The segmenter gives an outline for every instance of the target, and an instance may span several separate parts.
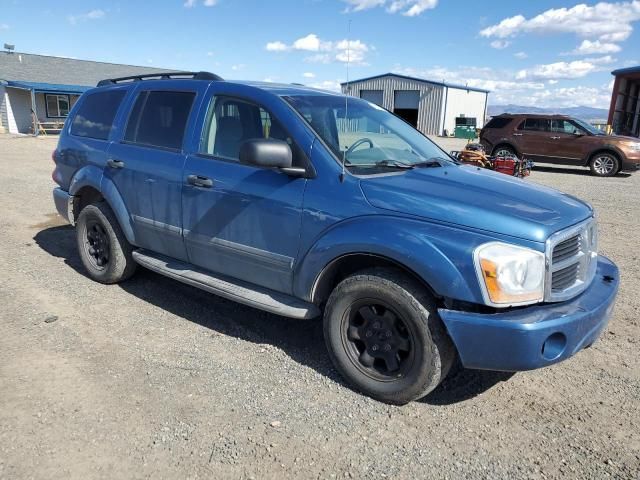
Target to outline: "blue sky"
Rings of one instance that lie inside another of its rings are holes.
[[[82,0],[37,1],[0,0],[0,43],[14,43],[18,51],[121,63],[192,70],[209,70],[228,78],[297,82],[335,90],[346,79],[347,31],[350,20],[350,79],[391,71],[490,89],[490,103],[547,106],[591,106],[608,108],[613,69],[640,64],[640,0],[617,2],[536,1],[370,0],[170,0],[117,2]]]

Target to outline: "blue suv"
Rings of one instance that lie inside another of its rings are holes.
[[[303,319],[322,316],[327,350],[337,369],[356,389],[384,402],[403,404],[428,394],[444,379],[456,358],[466,368],[512,371],[534,369],[562,361],[595,342],[611,315],[619,283],[617,266],[597,252],[597,227],[591,206],[569,195],[475,167],[461,165],[400,118],[364,100],[300,86],[226,81],[208,72],[106,79],[84,94],[73,108],[54,152],[54,199],[58,212],[76,226],[78,251],[90,278],[106,284],[127,280],[139,265],[210,292],[272,313]]]

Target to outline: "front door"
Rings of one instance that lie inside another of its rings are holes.
[[[178,259],[187,260],[182,234],[182,215],[181,206],[183,165],[186,156],[182,151],[184,136],[196,95],[195,91],[162,90],[158,91],[144,89],[138,92],[121,141],[112,143],[109,150],[105,176],[114,183],[124,201],[132,220],[137,246]]]
[[[552,149],[557,158],[556,162],[559,163],[575,165],[583,165],[586,157],[590,150],[589,134],[568,119],[551,119],[551,138],[553,141]]]
[[[190,154],[186,160],[183,178],[184,185],[182,199],[184,238],[190,262],[205,269],[286,293],[291,293],[293,268],[299,245],[303,197],[307,179],[290,177],[276,170],[240,164],[238,159],[241,144],[247,139],[264,137],[285,140],[292,146],[295,165],[301,152],[279,122],[263,107],[253,102],[225,96],[217,96],[212,99],[203,121],[204,125],[198,153]]]

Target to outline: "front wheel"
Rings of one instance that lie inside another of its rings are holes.
[[[433,390],[445,377],[455,358],[455,350],[438,316],[433,300],[424,287],[399,272],[385,269],[373,269],[357,273],[342,281],[333,291],[327,303],[324,316],[324,333],[330,357],[338,370],[356,389],[376,399],[393,404],[403,404],[421,398]]]
[[[598,153],[592,157],[590,164],[590,168],[593,175],[603,177],[609,177],[615,175],[619,169],[619,163],[618,159],[615,155],[608,153]]]

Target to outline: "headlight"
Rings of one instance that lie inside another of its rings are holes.
[[[541,252],[526,248],[499,242],[491,242],[477,247],[474,253],[474,260],[476,270],[485,301],[488,305],[499,307],[535,303],[543,300],[544,296],[545,262],[545,255]]]
[[[636,142],[628,144],[628,147],[631,151],[638,152],[640,151],[640,143]]]

